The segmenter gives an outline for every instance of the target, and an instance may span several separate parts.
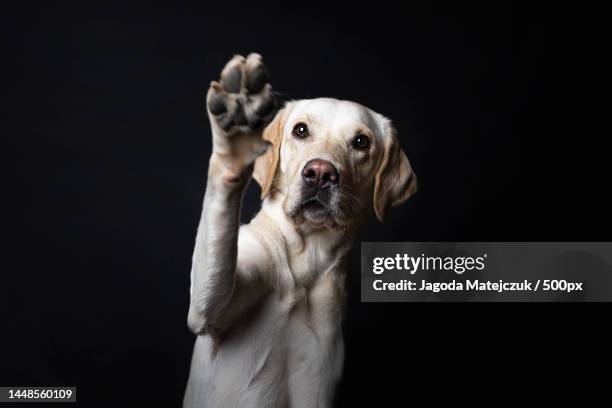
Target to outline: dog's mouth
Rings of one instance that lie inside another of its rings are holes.
[[[293,220],[296,225],[300,225],[306,222],[316,227],[327,227],[331,229],[335,229],[344,224],[339,217],[337,210],[336,198],[333,192],[322,190],[309,190],[303,189],[298,200],[294,201],[294,204],[287,208],[286,212]]]
[[[322,223],[327,221],[331,216],[331,212],[328,203],[318,195],[314,195],[303,200],[301,204],[300,209],[303,214],[304,218],[312,222],[318,223]]]
[[[301,207],[304,211],[307,211],[315,213],[325,212],[328,213],[329,211],[328,206],[322,202],[317,198],[313,198],[304,202]]]
[[[321,210],[329,211],[329,207],[328,202],[330,200],[326,200],[318,194],[302,199],[301,208],[305,210],[318,211],[323,211]]]

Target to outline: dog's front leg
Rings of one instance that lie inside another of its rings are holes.
[[[272,119],[276,110],[276,101],[260,56],[252,53],[246,59],[238,55],[229,61],[222,72],[220,81],[211,83],[207,96],[207,111],[211,124],[213,139],[213,152],[210,159],[207,184],[202,213],[196,239],[191,274],[191,298],[188,322],[190,329],[198,334],[206,332],[213,334],[228,327],[231,322],[227,321],[235,312],[240,303],[240,290],[248,285],[249,274],[241,274],[237,267],[237,245],[242,197],[252,174],[255,159],[267,150],[268,144],[261,139],[263,126]],[[253,290],[245,290],[251,295]]]

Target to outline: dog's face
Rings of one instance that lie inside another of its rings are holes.
[[[394,130],[389,120],[376,112],[352,102],[329,99],[315,99],[292,102],[279,112],[264,132],[264,139],[272,143],[271,149],[256,161],[254,176],[262,187],[262,197],[280,195],[285,213],[299,224],[307,222],[319,227],[344,228],[367,210],[369,203],[373,202],[376,213],[381,222],[387,209],[404,201],[416,190],[416,178],[405,155],[399,146]]]

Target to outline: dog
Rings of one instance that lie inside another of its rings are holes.
[[[344,351],[341,327],[345,305],[345,273],[347,258],[354,236],[373,208],[378,219],[383,220],[389,209],[407,200],[416,190],[416,178],[389,119],[357,103],[328,98],[292,101],[279,110],[276,96],[269,82],[269,76],[260,54],[233,57],[222,70],[220,81],[211,82],[206,99],[207,112],[211,124],[213,148],[209,164],[207,184],[192,262],[188,327],[197,335],[183,407],[323,408],[332,406],[335,387],[342,374]],[[251,176],[261,187],[262,208],[249,224],[240,226],[241,202]]]

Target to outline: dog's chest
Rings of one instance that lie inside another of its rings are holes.
[[[308,245],[298,253],[291,253],[287,255],[286,265],[278,265],[283,269],[287,269],[285,275],[293,280],[297,288],[300,286],[304,287],[312,288],[320,282],[325,286],[324,280],[326,276],[333,275],[340,275],[339,266],[339,258],[337,253],[319,249],[319,245],[313,244]]]
[[[330,277],[318,279],[310,288],[297,286],[292,291],[270,293],[256,309],[215,346],[209,336],[200,336],[196,345],[192,367],[192,379],[202,391],[202,400],[206,402],[205,406],[215,406],[260,407],[264,406],[293,407],[330,407],[334,387],[341,374],[344,355],[344,349],[341,327],[341,300],[337,295],[334,280]]]
[[[287,326],[287,352],[286,356],[287,370],[287,385],[289,392],[289,399],[294,402],[291,406],[302,406],[303,401],[308,401],[318,394],[321,399],[316,403],[312,400],[312,405],[326,406],[329,397],[337,380],[341,374],[344,355],[344,348],[341,327],[341,299],[338,298],[331,279],[318,280],[315,285],[308,290],[304,288],[296,292],[294,302],[288,313]]]

